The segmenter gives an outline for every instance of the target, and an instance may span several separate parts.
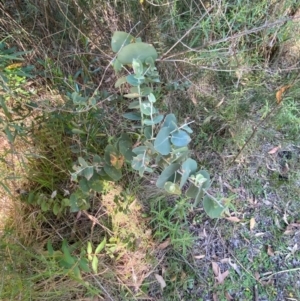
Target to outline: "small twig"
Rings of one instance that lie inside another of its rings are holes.
[[[299,271],[300,271],[300,268],[291,268],[293,269],[289,269],[276,272],[271,274],[271,275],[261,278],[260,281],[265,281],[271,278],[276,275],[284,273]]]
[[[174,49],[179,42],[180,44],[182,40],[194,29],[213,8],[212,6],[211,8],[202,15],[200,19],[196,22],[195,23],[179,40],[168,50],[162,55],[162,58],[166,56],[170,51]]]
[[[189,52],[197,52],[207,47],[212,46],[238,38],[240,38],[246,35],[247,35],[261,31],[267,28],[272,28],[270,27],[278,26],[285,22],[293,20],[298,19],[298,17],[286,17],[288,18],[283,18],[271,23],[267,23],[261,26],[249,30],[245,30],[236,34],[232,35],[233,36],[223,38],[216,41],[209,42],[202,45],[193,49],[185,50],[171,55],[165,58],[166,54],[176,46],[181,40],[181,39],[169,50],[161,57],[162,62],[163,61],[169,59],[173,57],[188,53]]]

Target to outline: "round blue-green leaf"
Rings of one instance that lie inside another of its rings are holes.
[[[163,125],[163,127],[167,127],[171,130],[169,131],[175,131],[173,130],[177,129],[177,120],[175,115],[173,114],[168,114],[165,119]]]
[[[158,133],[154,143],[154,147],[156,151],[163,155],[168,155],[171,151],[171,146],[169,137],[170,133],[170,129],[166,127],[162,127]]]
[[[133,120],[138,121],[136,120],[141,120],[141,116],[140,113],[132,112],[127,113],[123,114],[123,117],[129,119],[129,120]]]
[[[134,59],[138,59],[142,62],[144,62],[148,57],[152,57],[154,61],[155,60],[157,59],[158,55],[155,49],[152,45],[145,43],[142,42],[138,43],[133,43],[126,46],[121,49],[117,57],[118,61],[123,65],[132,64],[133,60]]]
[[[180,164],[176,163],[175,163],[168,166],[163,170],[161,174],[157,180],[156,185],[159,188],[164,188],[165,183],[169,181],[175,174],[180,167]]]
[[[159,115],[155,116],[152,120],[148,119],[146,119],[144,120],[144,124],[149,125],[154,125],[160,123],[162,121],[164,116],[162,115]]]
[[[225,208],[221,206],[211,198],[207,196],[205,196],[203,200],[203,206],[205,211],[210,218],[219,218],[221,217],[223,212]]]
[[[115,31],[112,37],[111,43],[111,47],[113,51],[114,52],[118,52],[121,48],[126,46],[126,45],[130,44],[131,41],[134,41],[134,37],[131,35],[125,32],[121,31]]]
[[[178,184],[176,183],[171,182],[167,182],[164,184],[164,188],[168,193],[172,194],[181,195],[181,190]]]
[[[171,141],[175,146],[182,147],[187,145],[191,140],[190,136],[184,131],[183,130],[179,130],[177,131],[172,133]]]

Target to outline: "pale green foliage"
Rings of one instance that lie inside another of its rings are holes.
[[[133,73],[119,78],[114,87],[119,87],[126,83],[131,86],[130,93],[124,95],[125,98],[134,99],[130,102],[128,107],[131,111],[124,114],[123,117],[136,122],[136,128],[140,128],[139,137],[139,146],[132,149],[133,155],[131,165],[134,170],[138,171],[140,176],[154,171],[154,166],[161,170],[160,176],[157,178],[156,186],[163,189],[170,194],[182,195],[184,186],[188,185],[188,189],[185,193],[186,197],[195,199],[194,206],[198,206],[200,202],[204,197],[204,209],[211,218],[216,218],[221,216],[225,208],[220,202],[212,197],[208,197],[206,189],[210,188],[210,176],[206,171],[198,170],[197,162],[189,157],[190,153],[188,145],[192,140],[190,136],[193,132],[188,124],[178,125],[177,119],[174,114],[170,114],[163,116],[155,106],[156,102],[155,91],[153,88],[155,83],[159,82],[159,76],[154,63],[157,56],[156,50],[151,45],[137,41],[127,33],[117,32],[113,35],[112,42],[113,51],[118,52],[117,58],[113,64],[116,71],[120,71],[123,65],[131,65]]]

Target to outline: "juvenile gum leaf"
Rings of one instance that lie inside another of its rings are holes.
[[[138,100],[134,101],[132,101],[128,106],[129,109],[139,109],[140,108],[140,104]]]
[[[150,93],[148,96],[148,98],[149,102],[154,103],[156,102],[156,99],[153,93]]]
[[[127,82],[126,77],[127,76],[122,76],[124,77],[121,77],[117,80],[115,84],[115,88],[118,88],[123,84]]]
[[[146,101],[144,102],[142,102],[141,105],[140,109],[143,114],[147,116],[151,116],[151,115],[156,113],[157,111],[150,102]]]
[[[132,146],[132,140],[130,136],[124,133],[123,133],[120,138],[118,142],[118,148],[120,153],[124,156],[127,161],[131,161],[133,157]]]
[[[89,166],[85,168],[83,172],[83,176],[88,180],[90,180],[94,173],[94,169],[93,166]]]
[[[182,130],[178,130],[178,131],[172,133],[171,141],[175,146],[179,147],[183,147],[187,145],[188,145],[191,140],[191,139],[188,133]]]
[[[137,86],[143,83],[144,81],[145,80],[140,80],[136,78],[133,74],[129,74],[131,75],[126,76],[126,80],[129,84],[133,86]]]
[[[171,178],[172,178],[180,167],[180,164],[176,163],[170,165],[163,170],[161,174],[157,180],[156,185],[159,188],[164,188],[165,183]]]
[[[122,177],[122,173],[120,169],[118,169],[114,168],[116,167],[110,166],[107,164],[104,165],[104,170],[109,177],[114,181],[117,181],[121,179]]]
[[[133,120],[136,121],[141,120],[141,116],[140,113],[134,112],[131,112],[123,114],[123,117],[129,119],[129,120]]]
[[[194,160],[190,158],[188,158],[184,163],[183,161],[182,167],[182,169],[181,167],[183,173],[181,179],[180,184],[180,188],[182,188],[184,184],[185,184],[190,175],[190,174],[194,173],[197,169],[197,162]]]
[[[176,128],[177,130],[177,120],[175,115],[173,114],[168,114],[165,119],[163,125],[163,127],[166,127],[170,129],[170,132],[175,130]]]
[[[222,207],[214,201],[214,200],[207,196],[205,196],[203,200],[203,207],[205,211],[210,218],[217,218],[221,217],[222,214],[224,210],[224,208]]]
[[[157,115],[157,116],[152,119],[154,120],[149,119],[145,119],[144,122],[145,125],[154,125],[160,123],[163,119],[164,116],[162,115]]]
[[[156,151],[163,155],[168,155],[171,151],[171,145],[169,140],[170,130],[168,127],[162,127],[158,133],[154,143],[154,147]]]
[[[131,41],[134,41],[134,37],[131,35],[125,32],[121,31],[115,31],[112,37],[111,43],[111,47],[113,52],[117,52],[123,47],[131,43]]]
[[[181,190],[178,184],[176,183],[171,182],[167,182],[164,184],[164,188],[168,193],[172,194],[181,195]]]
[[[154,61],[155,60],[157,59],[158,55],[155,49],[152,45],[142,42],[138,42],[140,43],[135,43],[129,44],[122,48],[119,53],[117,57],[121,64],[125,65],[130,64],[132,64],[133,60],[134,59],[138,59],[142,62],[144,62],[148,57],[152,57]]]
[[[96,255],[100,253],[104,248],[106,244],[106,236],[102,241],[97,247],[95,251],[95,253]]]
[[[133,99],[134,98],[138,98],[140,95],[137,93],[130,93],[128,94],[127,94],[122,95],[126,98]]]
[[[198,187],[197,187],[192,183],[191,183],[187,191],[186,192],[186,196],[190,198],[196,198],[197,194],[198,196],[199,189],[202,189]]]

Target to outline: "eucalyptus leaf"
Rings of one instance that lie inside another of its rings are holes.
[[[141,103],[141,105],[140,109],[143,114],[147,116],[150,116],[158,112],[157,111],[153,106],[152,103],[148,102],[149,101],[145,101]]]
[[[153,125],[158,124],[162,121],[164,116],[162,115],[159,115],[155,116],[152,120],[150,119],[146,119],[144,120],[144,124],[149,125]]]
[[[133,60],[134,59],[138,59],[142,62],[144,62],[148,57],[152,57],[154,61],[155,60],[157,59],[158,55],[155,49],[152,45],[146,43],[140,42],[139,43],[135,43],[129,44],[122,48],[118,54],[117,58],[120,63],[124,65],[132,64]]]
[[[124,77],[121,77],[117,80],[115,84],[115,88],[118,88],[122,85],[127,82],[127,80],[126,76],[122,76]]]
[[[126,161],[130,162],[132,159],[134,154],[132,151],[132,140],[130,136],[128,134],[124,133],[123,133],[119,139],[118,142],[118,148],[120,153],[125,157]]]
[[[129,109],[139,109],[140,107],[140,103],[137,99],[136,101],[132,101],[128,106]]]
[[[176,163],[175,163],[166,167],[162,172],[157,180],[156,185],[159,188],[164,188],[165,183],[169,181],[176,173],[180,168],[180,164]]]
[[[140,79],[136,78],[133,74],[129,74],[131,75],[126,76],[126,80],[130,85],[135,86],[141,85],[144,81],[144,79],[142,78],[138,78]]]
[[[185,194],[186,194],[186,196],[190,198],[194,198],[194,200],[197,196],[200,188],[196,186],[192,183],[191,183]]]
[[[181,128],[185,130],[187,132],[191,134],[192,132],[193,134],[193,130],[187,125],[183,125]]]
[[[127,94],[122,95],[126,98],[131,98],[129,99],[138,98],[141,96],[137,93],[131,93]]]
[[[147,96],[152,92],[152,88],[148,87],[140,87],[140,89],[139,89],[136,87],[131,87],[130,89],[130,93],[134,93],[139,94],[142,96]]]
[[[104,165],[104,170],[109,177],[114,181],[117,181],[121,179],[122,177],[122,173],[120,169],[116,169],[116,168],[107,164]]]
[[[181,195],[181,190],[178,184],[176,183],[171,182],[167,182],[164,184],[164,188],[168,193],[172,194]]]
[[[205,211],[210,218],[219,218],[222,216],[222,212],[223,214],[225,208],[219,205],[218,203],[208,196],[205,196],[203,200],[203,207]]]
[[[180,184],[180,188],[182,188],[187,181],[190,175],[196,171],[197,169],[197,162],[194,160],[190,158],[189,158],[184,162],[183,162],[181,170],[182,170],[182,175]]]
[[[158,133],[154,143],[154,147],[156,151],[163,155],[168,155],[171,151],[171,145],[169,137],[171,131],[170,130],[168,127],[162,127]]]
[[[135,38],[131,35],[125,32],[121,31],[115,31],[112,37],[111,43],[111,47],[113,52],[117,52],[123,47],[129,44],[132,40],[133,42]]]
[[[182,130],[177,130],[171,134],[171,141],[175,146],[182,147],[188,145],[191,140],[191,139],[187,132],[186,132]]]
[[[89,166],[87,167],[83,170],[83,171],[82,175],[88,180],[90,180],[94,173],[94,168],[93,166]]]
[[[113,69],[114,67],[115,72],[117,72],[117,73],[122,70],[123,65],[121,63],[118,59],[115,59],[112,63]]]
[[[156,102],[156,99],[153,93],[150,93],[148,96],[148,98],[149,102],[154,103]]]
[[[136,76],[137,75],[138,77],[142,76],[143,72],[143,67],[142,62],[138,59],[133,59],[132,66],[133,69]]]
[[[170,130],[170,132],[175,130],[176,128],[177,130],[177,120],[175,115],[173,114],[168,114],[165,119],[163,125],[163,127],[168,127]]]
[[[145,146],[141,146],[137,147],[132,150],[136,155],[143,154],[147,151],[147,147]]]
[[[123,114],[123,117],[127,119],[136,121],[141,120],[141,116],[140,113],[134,112],[131,112]]]

